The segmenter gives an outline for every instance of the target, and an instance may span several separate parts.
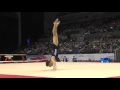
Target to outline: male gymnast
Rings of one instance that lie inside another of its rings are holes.
[[[59,47],[58,43],[59,45],[58,38],[57,29],[60,23],[59,19],[57,18],[53,23],[53,31],[52,29],[53,38],[52,51],[52,53],[49,61],[46,62],[46,66],[50,66],[49,67],[53,66],[53,70],[56,70],[57,69],[56,62],[58,58],[58,45]]]

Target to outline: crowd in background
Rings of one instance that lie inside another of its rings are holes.
[[[74,41],[70,40],[62,41],[59,42],[59,53],[62,54],[70,54],[77,53],[75,54],[86,53],[111,53],[115,51],[120,45],[120,33],[119,35],[120,29],[120,17],[113,17],[109,18],[104,18],[99,20],[95,20],[86,22],[78,23],[71,25],[67,26],[63,26],[59,27],[62,29],[63,32],[63,29],[70,31],[70,29],[73,35],[74,30],[78,30],[80,33],[79,28],[85,28],[81,30],[84,30],[84,38],[86,38],[82,41]],[[25,53],[30,55],[33,54],[50,54],[52,49],[51,44],[52,43],[49,39],[49,41],[44,41],[34,42],[36,43],[28,47],[17,51],[17,53]],[[49,32],[50,34],[51,36],[51,32]],[[49,35],[48,32],[47,35]],[[76,33],[78,33],[77,31]]]

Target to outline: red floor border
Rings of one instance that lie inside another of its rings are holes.
[[[120,76],[113,76],[111,77],[107,77],[110,78],[120,78]]]
[[[14,75],[4,74],[0,74],[0,78],[46,78],[48,77],[44,77],[32,76],[20,75]]]

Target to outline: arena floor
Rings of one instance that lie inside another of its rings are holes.
[[[40,62],[38,63],[18,63],[4,64],[0,64],[0,74],[3,75],[15,75],[32,76],[39,77],[56,78],[105,78],[117,76],[120,76],[120,63],[98,63],[90,62],[92,63],[86,62],[75,62],[77,63],[69,62],[57,62],[58,70],[53,72],[52,67],[47,67],[45,66],[45,62]]]

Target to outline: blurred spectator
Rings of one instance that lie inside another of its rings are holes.
[[[64,55],[63,62],[67,62],[68,60],[66,56],[65,57]]]
[[[74,55],[72,61],[75,62],[77,62],[77,60]]]

